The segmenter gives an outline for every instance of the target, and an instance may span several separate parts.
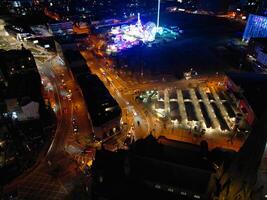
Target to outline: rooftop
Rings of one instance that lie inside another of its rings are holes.
[[[117,194],[116,187],[123,187],[123,190],[128,191],[123,193],[131,192],[131,196],[127,196],[127,199],[133,199],[138,197],[147,195],[152,199],[159,199],[166,195],[172,199],[181,199],[180,192],[185,192],[189,198],[184,199],[193,199],[193,195],[199,195],[203,199],[207,199],[209,195],[209,187],[212,180],[212,175],[214,171],[211,161],[207,158],[203,157],[202,147],[186,143],[171,141],[164,139],[156,140],[153,136],[149,136],[145,139],[139,140],[131,146],[129,151],[120,151],[116,153],[103,150],[97,152],[95,161],[93,165],[93,169],[102,171],[104,181],[103,185],[98,188],[101,195],[105,195],[106,191],[108,197],[118,198],[121,194]],[[175,143],[175,145],[168,144],[170,143],[168,142]]]
[[[83,93],[87,106],[89,112],[91,117],[92,122],[94,126],[100,126],[105,123],[119,116],[121,112],[121,110],[118,104],[113,98],[105,86],[96,75],[93,75],[88,73],[86,74],[82,74],[77,77],[78,82]]]
[[[79,42],[87,38],[88,36],[88,34],[66,34],[68,35],[64,35],[56,36],[55,39],[58,43],[62,44],[66,44]]]
[[[83,62],[86,66],[86,61],[80,53],[79,51],[70,50],[66,50],[65,52],[64,50],[64,57],[67,61],[69,64],[71,68],[72,66],[70,65],[74,62],[78,61]]]

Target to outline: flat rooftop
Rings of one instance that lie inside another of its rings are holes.
[[[106,87],[96,75],[93,75],[88,73],[86,74],[81,74],[81,75],[77,77],[78,82],[82,91],[87,105],[88,111],[91,117],[92,122],[94,126],[100,126],[103,124],[120,116],[121,112],[121,110],[118,104],[115,100],[110,94]]]
[[[126,195],[127,199],[134,199],[147,194],[151,199],[157,199],[164,194],[169,197],[168,199],[183,199],[179,193],[186,191],[187,195],[184,199],[194,199],[193,196],[198,195],[203,199],[208,199],[210,188],[214,171],[212,164],[208,157],[206,160],[201,153],[201,147],[196,145],[172,141],[176,145],[171,145],[163,142],[163,138],[161,142],[150,136],[145,139],[139,140],[131,146],[129,151],[110,152],[105,150],[97,151],[95,161],[93,165],[93,170],[100,171],[103,175],[104,182],[95,190],[100,193],[100,195],[116,198]],[[125,168],[129,168],[129,172],[125,172]],[[123,187],[123,190],[115,189]],[[131,197],[126,194],[130,192]]]

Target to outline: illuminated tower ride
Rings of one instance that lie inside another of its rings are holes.
[[[157,26],[156,24],[157,32],[159,30],[159,26],[160,14],[160,0],[158,0],[158,5],[157,18]]]
[[[140,17],[140,13],[138,13],[138,17],[137,24],[136,25],[140,27],[142,27],[142,25]]]

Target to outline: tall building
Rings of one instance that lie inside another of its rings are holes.
[[[25,49],[20,50],[14,50],[4,51],[0,52],[0,64],[1,62],[0,71],[0,77],[1,83],[0,98],[4,99],[9,98],[21,98],[27,96],[34,100],[39,100],[41,97],[41,79],[39,74],[37,68],[34,58],[30,51]]]
[[[256,64],[264,70],[266,70],[267,68],[267,37],[265,38],[252,38],[249,42],[249,53],[254,56],[256,60]]]
[[[257,13],[257,8],[258,10],[259,2],[262,0],[241,0],[240,3],[242,8],[242,12],[243,11],[246,13],[250,14],[255,13],[253,14]]]
[[[106,87],[102,82],[96,75],[91,73],[87,65],[85,60],[82,56],[79,51],[69,50],[65,50],[64,55],[64,59],[66,64],[69,68],[74,78],[77,82],[80,88],[88,110],[88,114],[90,117],[93,126],[94,136],[99,139],[104,139],[104,138],[113,134],[120,129],[121,109],[119,105],[115,99],[111,95]]]
[[[251,39],[249,38],[266,38],[267,36],[267,17],[258,15],[250,14],[248,19],[247,22],[245,30],[243,34],[243,40],[248,41]]]

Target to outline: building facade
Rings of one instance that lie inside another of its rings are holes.
[[[248,41],[252,38],[266,38],[267,36],[267,17],[263,16],[256,15],[252,14],[250,14],[248,20],[247,19],[247,23],[243,36],[243,40]]]

